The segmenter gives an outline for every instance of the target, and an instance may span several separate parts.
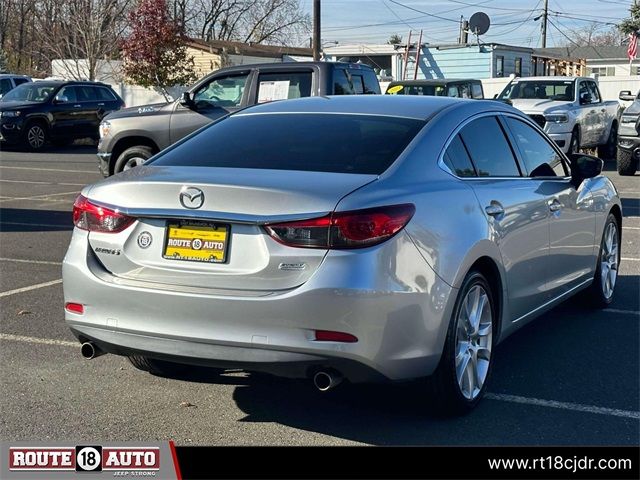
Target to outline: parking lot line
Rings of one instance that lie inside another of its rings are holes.
[[[0,333],[0,340],[5,340],[14,341],[37,344],[55,345],[62,346],[77,347],[80,343],[75,342],[60,340],[41,338],[10,334]]]
[[[6,201],[29,200],[38,200],[45,199],[49,197],[62,196],[66,195],[77,194],[79,190],[73,190],[75,191],[57,193],[51,194],[44,194],[31,196],[21,197],[8,197],[4,198],[0,201]]]
[[[574,403],[556,401],[525,397],[515,395],[487,393],[485,398],[493,400],[552,408],[604,415],[621,417],[633,419],[640,419],[640,411],[633,411],[608,408]]]
[[[0,168],[9,169],[23,170],[38,171],[62,172],[75,173],[81,173],[96,174],[98,170],[92,170],[88,171],[84,170],[48,169],[43,168],[25,167],[1,166]]]
[[[610,308],[606,308],[601,311],[607,312],[621,314],[635,315],[640,316],[640,311],[628,310],[614,309]]]
[[[48,265],[62,265],[62,262],[46,261],[37,260],[19,259],[8,258],[4,257],[0,257],[0,261],[14,262],[21,263],[37,264]]]
[[[51,281],[20,288],[3,292],[0,292],[0,297],[4,297],[16,294],[38,289],[58,284],[62,283],[62,279],[61,279]]]
[[[636,261],[634,262],[640,261],[640,258],[634,258],[626,257],[622,257],[621,260],[624,261]]]
[[[640,230],[640,227],[629,227],[623,226],[622,229],[625,230]]]
[[[60,186],[84,186],[87,184],[75,183],[59,183],[55,182],[37,181],[12,180],[0,179],[0,182],[12,183],[29,184],[45,185]]]

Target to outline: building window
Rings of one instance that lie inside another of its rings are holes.
[[[503,77],[504,75],[504,56],[497,56],[496,59],[496,77]]]
[[[587,69],[587,76],[595,75],[598,76],[615,76],[615,67],[590,67],[588,68]],[[634,74],[633,68],[631,74]]]
[[[521,57],[517,57],[515,60],[515,75],[519,77],[522,76],[522,59]]]

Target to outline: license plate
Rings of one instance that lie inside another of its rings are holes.
[[[225,263],[229,241],[230,229],[228,225],[188,221],[176,221],[167,224],[166,241],[163,255],[164,259],[212,263]]]

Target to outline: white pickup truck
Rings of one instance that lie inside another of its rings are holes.
[[[583,77],[538,77],[514,78],[496,98],[510,103],[516,108],[528,115],[553,139],[564,152],[576,152],[583,148],[597,148],[599,157],[606,159],[614,159],[616,155],[616,145],[620,106],[618,100],[608,101],[603,100],[596,82],[593,78]]]

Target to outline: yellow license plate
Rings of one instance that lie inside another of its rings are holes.
[[[230,229],[228,225],[214,224],[199,222],[182,221],[168,224],[167,229],[165,247],[163,257],[167,259],[212,263],[224,263],[226,259]]]

